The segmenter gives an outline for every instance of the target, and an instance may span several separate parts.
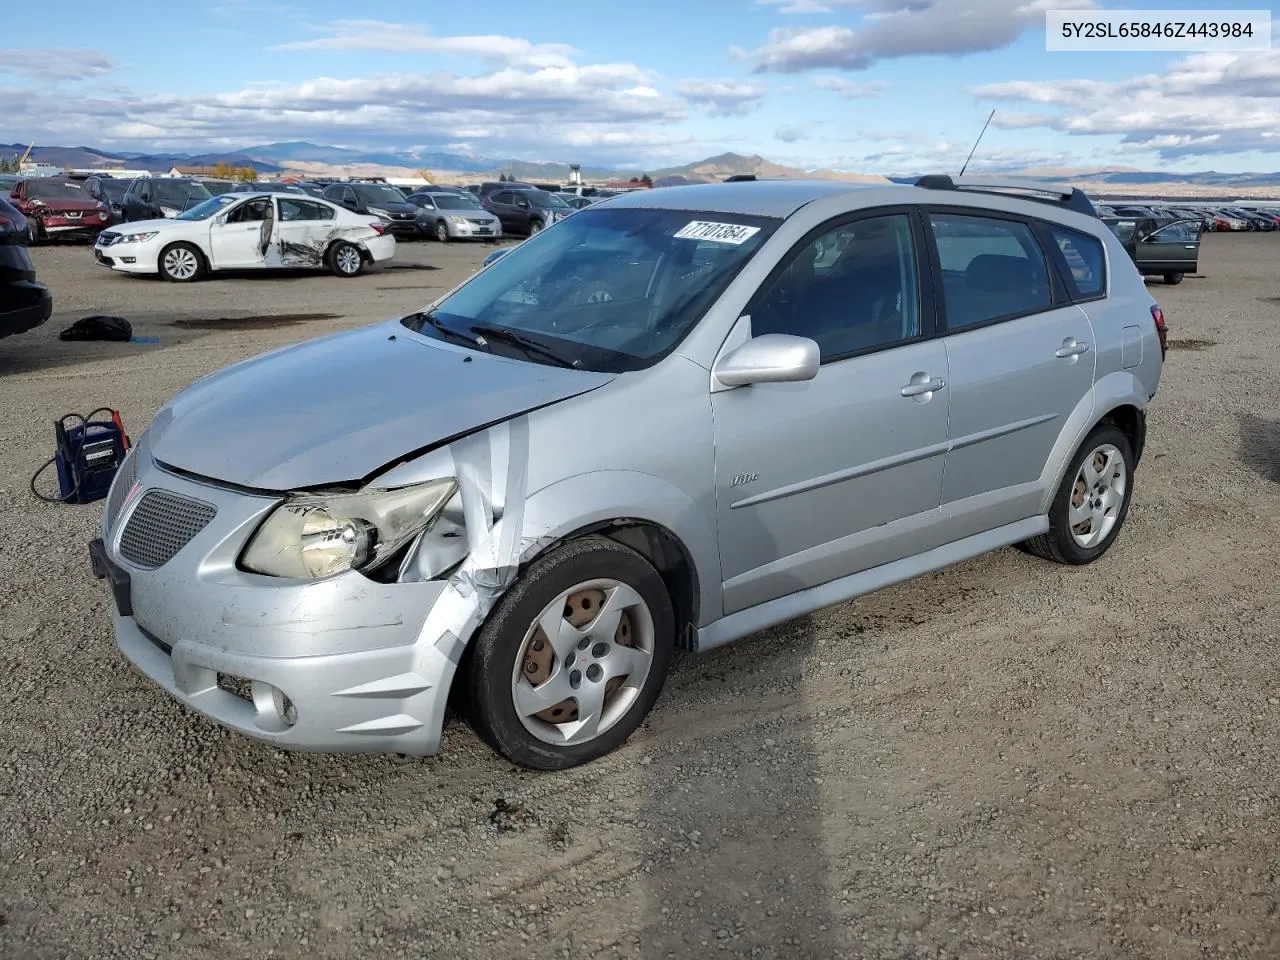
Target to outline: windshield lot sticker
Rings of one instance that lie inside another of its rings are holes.
[[[673,235],[676,238],[712,241],[737,245],[741,244],[760,231],[759,227],[703,221],[694,221],[689,223]]]

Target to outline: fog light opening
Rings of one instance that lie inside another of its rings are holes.
[[[297,712],[296,707],[292,702],[281,690],[272,687],[273,704],[278,715],[287,728],[295,725],[297,721]]]

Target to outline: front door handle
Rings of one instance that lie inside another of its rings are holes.
[[[916,397],[935,392],[945,387],[945,380],[941,378],[930,378],[927,373],[919,373],[914,376],[909,384],[901,388],[900,393],[903,397]]]
[[[1059,358],[1072,358],[1077,357],[1087,352],[1089,348],[1089,344],[1078,341],[1074,338],[1068,337],[1060,348],[1055,352],[1055,356]]]

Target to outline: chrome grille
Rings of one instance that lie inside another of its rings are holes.
[[[117,474],[109,493],[106,506],[105,517],[106,530],[110,531],[114,526],[124,499],[137,479],[138,471],[136,445],[128,453],[118,469]]]
[[[213,519],[217,508],[204,502],[186,498],[164,490],[154,489],[144,494],[130,515],[120,541],[120,554],[127,560],[139,566],[152,569],[160,567],[169,560]]]

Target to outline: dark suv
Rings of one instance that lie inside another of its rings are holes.
[[[124,221],[122,205],[124,195],[130,183],[129,179],[115,178],[105,174],[94,174],[84,180],[83,187],[90,197],[107,207],[110,215],[108,227]]]
[[[509,184],[507,189],[495,191],[482,198],[482,206],[498,217],[502,224],[504,232],[530,237],[575,211],[559,195],[532,187],[511,189]]]
[[[28,226],[26,217],[4,197],[0,196],[0,338],[25,332],[46,322],[52,314],[52,299],[48,288],[36,282],[36,272],[27,250]]]
[[[121,204],[125,221],[129,222],[171,218],[211,198],[212,194],[202,182],[194,178],[157,176],[153,177],[140,177],[132,181],[125,193]]]
[[[355,182],[343,183],[330,183],[323,192],[323,198],[359,214],[378,217],[387,222],[392,233],[397,236],[419,237],[429,234],[430,226],[421,215],[422,211],[393,186],[381,183]]]

